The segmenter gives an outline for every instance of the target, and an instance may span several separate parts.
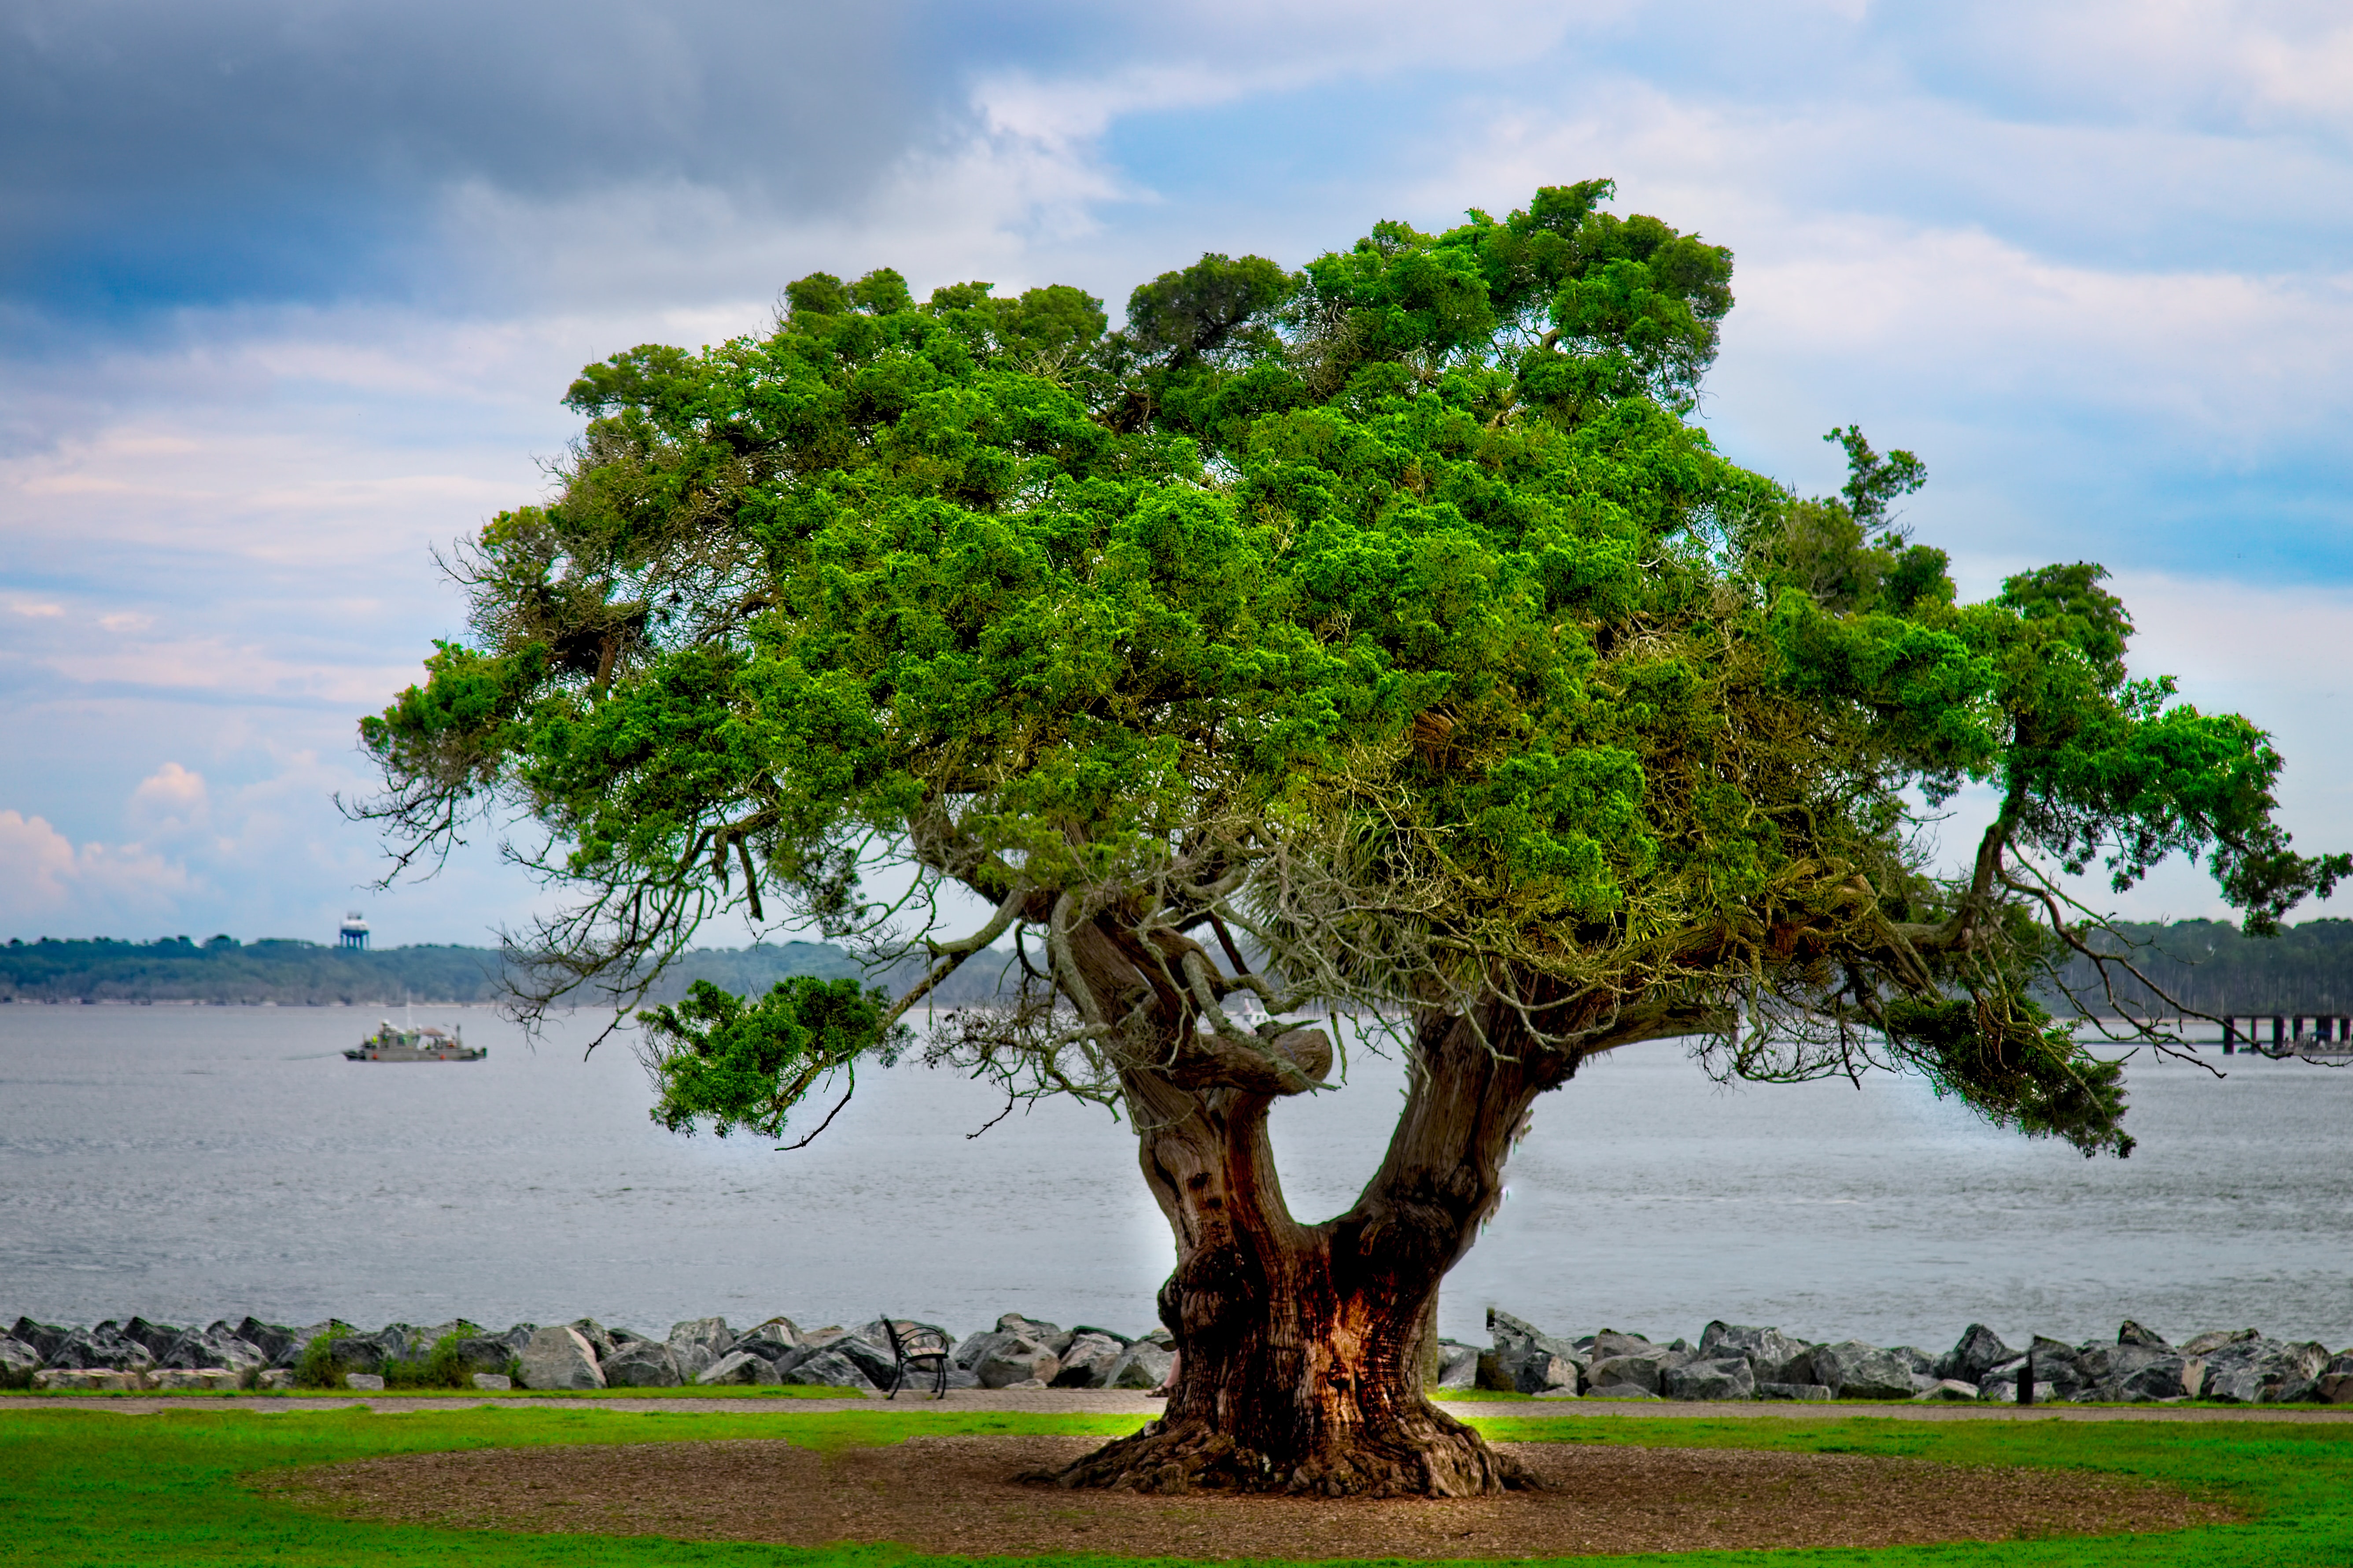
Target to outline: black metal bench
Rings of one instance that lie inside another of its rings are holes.
[[[939,1328],[908,1321],[896,1321],[882,1318],[895,1362],[893,1381],[886,1398],[893,1399],[912,1371],[934,1374],[935,1399],[944,1397],[953,1338]]]

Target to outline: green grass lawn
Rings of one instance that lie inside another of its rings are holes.
[[[1141,1424],[1138,1416],[1052,1416],[904,1410],[814,1413],[776,1406],[678,1414],[629,1414],[579,1405],[522,1403],[399,1414],[334,1408],[267,1415],[219,1400],[142,1416],[71,1407],[0,1410],[0,1563],[72,1568],[142,1564],[456,1565],[562,1564],[565,1568],[665,1564],[951,1564],[895,1547],[813,1550],[633,1538],[454,1531],[341,1521],[259,1496],[242,1483],[294,1467],[404,1452],[500,1447],[771,1437],[822,1448],[896,1441],[913,1434],[1120,1434]],[[1713,1446],[1907,1457],[1961,1464],[2073,1468],[2209,1489],[2253,1516],[2247,1521],[2169,1534],[1883,1549],[1694,1553],[1657,1560],[1704,1568],[2343,1568],[2353,1563],[2353,1424],[1978,1422],[1934,1424],[1830,1417],[1730,1419],[1491,1418],[1476,1423],[1496,1439],[1664,1446]],[[1055,1558],[1063,1566],[1138,1559]]]

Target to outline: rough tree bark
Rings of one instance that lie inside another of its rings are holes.
[[[1179,1261],[1158,1302],[1180,1353],[1178,1379],[1162,1418],[1055,1474],[1058,1485],[1166,1492],[1209,1490],[1383,1497],[1491,1495],[1520,1482],[1515,1467],[1424,1396],[1418,1352],[1440,1282],[1500,1202],[1503,1162],[1536,1095],[1567,1077],[1574,1061],[1555,1052],[1508,1050],[1516,1020],[1499,1007],[1482,1033],[1465,1019],[1433,1014],[1411,1041],[1409,1095],[1383,1164],[1349,1212],[1319,1225],[1303,1225],[1288,1212],[1268,1139],[1268,1114],[1275,1099],[1321,1084],[1333,1061],[1324,1031],[1296,1028],[1271,1040],[1225,1050],[1191,1029],[1188,1007],[1099,935],[1075,947],[1098,996],[1159,992],[1150,1014],[1168,1028],[1154,1055],[1129,1047],[1125,1087],[1145,1178],[1177,1237]]]

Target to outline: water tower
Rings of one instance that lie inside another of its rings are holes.
[[[353,910],[345,917],[339,930],[338,948],[347,950],[365,950],[368,944],[369,929],[361,912]]]

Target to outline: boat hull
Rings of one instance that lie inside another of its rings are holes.
[[[453,1050],[423,1051],[401,1047],[375,1048],[364,1047],[343,1052],[346,1059],[357,1061],[397,1062],[465,1062],[480,1060],[488,1055],[486,1048],[460,1048]]]
[[[468,1062],[480,1060],[488,1055],[488,1047],[468,1047],[459,1033],[434,1026],[396,1028],[387,1019],[375,1033],[355,1047],[343,1052],[347,1060],[376,1062]]]

